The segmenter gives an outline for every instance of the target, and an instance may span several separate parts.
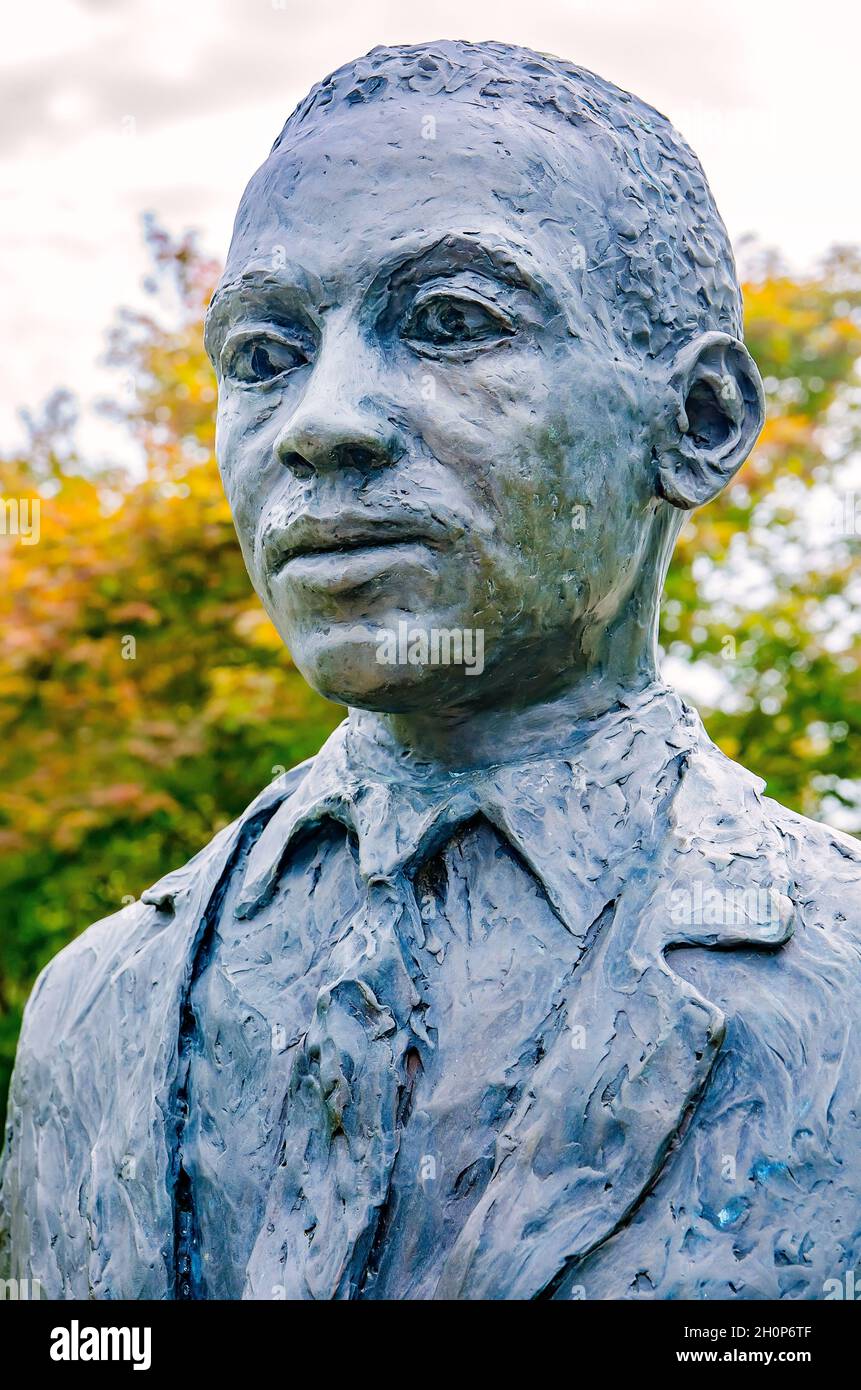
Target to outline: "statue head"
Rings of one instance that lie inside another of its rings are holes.
[[[217,455],[250,578],[300,670],[321,693],[357,707],[397,712],[530,703],[603,673],[624,686],[654,674],[658,606],[666,568],[685,512],[711,500],[743,464],[762,426],[763,396],[758,372],[742,342],[742,305],[731,250],[699,162],[665,117],[606,81],[559,59],[503,44],[447,42],[379,49],[327,77],[298,105],[241,199],[225,270],[207,316],[206,341],[219,378]]]

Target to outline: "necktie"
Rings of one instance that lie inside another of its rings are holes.
[[[366,898],[333,949],[327,980],[319,992],[314,1013],[295,1060],[283,1110],[283,1145],[268,1196],[266,1216],[249,1264],[245,1294],[246,1298],[327,1299],[352,1297],[359,1288],[380,1224],[398,1144],[399,1125],[408,1108],[420,1043],[428,1043],[422,1019],[425,1006],[419,953],[425,937],[412,886],[402,870],[370,879]]]

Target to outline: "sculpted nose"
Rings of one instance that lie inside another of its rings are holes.
[[[394,464],[407,450],[401,430],[389,420],[378,402],[381,365],[374,342],[360,332],[348,307],[335,313],[325,332],[306,389],[274,442],[275,458],[300,478],[331,471],[356,471],[362,474]]]
[[[394,464],[404,451],[398,431],[382,418],[377,418],[370,412],[332,410],[326,418],[304,416],[301,420],[289,422],[276,441],[275,452],[279,462],[300,477],[331,470],[356,470],[364,472]]]
[[[274,449],[277,460],[300,477],[333,470],[356,470],[364,472],[394,464],[406,450],[400,431],[390,422],[368,393],[367,373],[372,370],[359,341],[344,334],[324,350],[316,365],[304,396],[276,439]]]
[[[373,343],[360,333],[347,308],[335,316],[327,328],[304,393],[274,442],[275,458],[297,476],[308,477],[328,471],[356,471],[364,473],[394,464],[407,449],[399,429],[393,425],[377,402],[380,365]]]

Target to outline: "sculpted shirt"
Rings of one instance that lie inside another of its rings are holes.
[[[579,955],[581,941],[558,919],[536,877],[501,833],[485,822],[468,821],[419,870],[415,887],[423,939],[419,953],[424,1031],[405,1063],[409,1092],[403,1096],[381,1237],[359,1285],[363,1297],[419,1297],[432,1287],[436,1258],[456,1235],[492,1170],[495,1140],[527,1085],[536,1061],[561,1028],[564,991]],[[231,883],[191,993],[192,1030],[187,1037],[187,1119],[181,1148],[189,1177],[200,1259],[194,1262],[196,1296],[239,1298],[244,1288],[247,1264],[264,1219],[266,1197],[281,1147],[282,1112],[293,1055],[314,1013],[317,995],[329,977],[333,949],[360,908],[364,892],[355,837],[329,821],[314,836],[297,842],[273,901],[248,921],[235,916],[240,879]]]
[[[0,1276],[38,1280],[47,1298],[836,1298],[861,1264],[861,1055],[855,1038],[861,1003],[861,852],[856,842],[764,798],[762,782],[724,757],[677,695],[657,683],[562,738],[554,756],[500,764],[472,774],[444,774],[368,746],[358,725],[342,724],[316,757],[278,780],[195,858],[71,943],[42,972],[24,1014],[0,1168]]]
[[[346,723],[331,737],[292,796],[252,847],[240,854],[200,943],[182,1036],[182,1182],[186,1197],[180,1253],[184,1297],[325,1297],[327,1279],[346,1297],[408,1298],[432,1296],[448,1254],[485,1189],[508,1124],[524,1105],[537,1063],[554,1049],[572,1056],[583,1041],[566,1007],[580,957],[606,924],[625,878],[655,833],[655,815],[698,731],[678,699],[661,688],[583,727],[562,755],[445,779],[427,768],[369,767],[372,754]],[[273,1175],[285,1159],[285,1131],[301,1101],[289,1085],[321,999],[343,975],[343,946],[358,934],[357,949],[346,970],[406,1035],[373,1066],[377,1017],[348,1045],[329,1025],[312,1046],[323,1052],[320,1085],[338,1095],[337,1114],[323,1101],[312,1113],[294,1158],[300,1170],[287,1193]],[[394,933],[395,973],[408,977],[407,1017],[397,1020],[398,981],[376,932],[368,887],[382,877],[406,904]],[[278,1222],[267,1221],[267,1199],[282,1211],[299,1201],[303,1214],[294,1238],[309,1258],[296,1286],[296,1255]],[[317,1265],[312,1257],[332,1226],[331,1197],[336,1190],[354,1228]],[[364,1092],[389,1082],[392,1096],[375,1111]],[[331,1129],[333,1147],[318,1147],[313,1132]],[[357,1231],[360,1253],[351,1260],[347,1248]],[[266,1225],[278,1228],[267,1251]]]

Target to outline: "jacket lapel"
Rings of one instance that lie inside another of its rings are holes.
[[[626,850],[615,858],[585,844],[571,850],[562,823],[579,825],[588,843],[590,821],[572,820],[560,797],[540,788],[546,812],[539,820],[529,814],[530,788],[521,771],[518,803],[500,799],[493,814],[548,887],[551,899],[581,933],[587,904],[584,951],[568,997],[566,1022],[497,1143],[493,1175],[448,1258],[434,1297],[526,1299],[551,1295],[567,1271],[621,1227],[649,1191],[690,1123],[724,1039],[723,1012],[671,969],[673,946],[776,948],[788,940],[794,928],[789,873],[783,852],[760,801],[761,784],[719,754],[695,722],[691,738],[664,750],[663,762],[624,771]],[[610,841],[620,822],[609,813],[618,802],[619,781],[608,777],[599,796],[587,777],[595,824]],[[579,892],[564,888],[565,865],[578,862]]]
[[[172,1298],[174,1293],[174,1196],[178,1167],[179,1097],[179,1035],[197,947],[211,900],[241,841],[259,832],[260,821],[287,792],[285,788],[268,788],[241,819],[220,832],[198,856],[145,891],[127,932],[112,933],[91,997],[80,999],[79,1075],[93,1075],[94,1090],[99,1093],[103,1077],[110,1077],[110,1089],[104,1093],[89,1168],[81,1187],[89,1250],[88,1284],[91,1297]],[[134,1251],[134,1260],[122,1256],[122,1251]]]
[[[436,1298],[532,1298],[548,1290],[569,1265],[607,1238],[625,1219],[654,1180],[704,1086],[723,1038],[723,1015],[672,974],[661,959],[635,969],[622,944],[625,922],[613,913],[588,951],[568,1003],[566,1026],[537,1069],[528,1090],[498,1142],[493,1176],[458,1240],[437,1289]]]

